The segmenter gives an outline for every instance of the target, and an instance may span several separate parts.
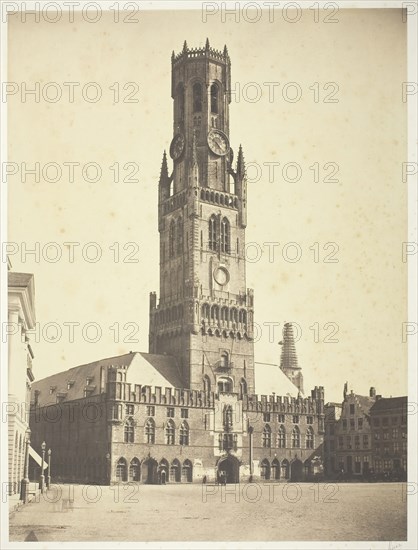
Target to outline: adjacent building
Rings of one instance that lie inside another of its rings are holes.
[[[375,477],[402,479],[406,477],[407,453],[407,418],[406,414],[407,402],[407,397],[385,398],[376,394],[375,388],[371,387],[368,397],[356,394],[352,390],[348,393],[346,384],[344,388],[344,398],[342,404],[332,403],[326,404],[325,411],[324,469],[327,477],[352,478],[362,478],[371,479]]]
[[[402,397],[379,398],[370,409],[371,425],[371,435],[373,454],[373,467],[376,474],[392,475],[398,478],[406,479],[407,465],[407,409],[408,405],[406,396]]]
[[[297,363],[291,324],[285,327],[281,368],[272,366],[282,379],[276,394],[257,395],[254,355],[254,291],[246,287],[245,234],[247,222],[247,184],[243,149],[239,146],[236,161],[229,140],[229,105],[231,101],[231,64],[227,48],[218,52],[207,43],[204,48],[189,48],[185,42],[181,53],[172,55],[173,138],[169,149],[173,167],[171,172],[164,152],[158,187],[158,228],[160,236],[160,275],[159,298],[155,291],[150,294],[149,353],[134,352],[76,367],[36,382],[33,387],[33,408],[31,417],[34,445],[39,448],[43,440],[53,451],[52,477],[70,481],[109,483],[132,480],[148,483],[224,481],[229,482],[252,479],[307,479],[321,472],[324,425],[324,389],[318,385],[304,397],[301,370]]]
[[[32,369],[32,362],[34,355],[30,344],[29,333],[35,326],[35,299],[34,276],[30,274],[13,272],[9,261],[8,282],[8,323],[5,329],[8,342],[8,402],[6,407],[8,423],[8,491],[12,501],[14,496],[19,501],[22,487],[22,482],[26,476],[25,467],[30,442],[29,423],[30,393],[34,377]]]

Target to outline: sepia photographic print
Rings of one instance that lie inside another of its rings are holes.
[[[1,539],[3,548],[290,548],[416,548],[417,452],[417,97],[417,2],[197,2],[15,1],[2,2],[1,163]]]

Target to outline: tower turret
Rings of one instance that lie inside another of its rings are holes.
[[[283,340],[278,344],[282,346],[280,361],[280,368],[297,388],[303,394],[303,377],[300,366],[298,364],[293,331],[293,327],[291,323],[285,323],[283,330]]]

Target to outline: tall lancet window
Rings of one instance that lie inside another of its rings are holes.
[[[213,214],[209,220],[209,249],[212,250],[217,250],[217,220],[215,216]]]
[[[210,89],[211,110],[212,113],[218,113],[218,96],[219,90],[217,85],[213,84]]]
[[[230,226],[229,222],[227,218],[223,218],[223,219],[221,223],[221,236],[220,234],[221,239],[220,244],[221,248],[221,252],[230,254]]]
[[[193,87],[193,112],[197,113],[202,112],[202,87],[200,83],[195,83]]]

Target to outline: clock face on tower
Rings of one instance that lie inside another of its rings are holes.
[[[170,148],[170,155],[173,160],[178,160],[181,156],[184,150],[185,143],[185,139],[183,135],[184,134],[178,133],[180,134],[175,135],[171,143]]]
[[[219,156],[223,156],[227,154],[229,150],[229,142],[227,136],[219,130],[213,129],[208,133],[207,139],[208,145],[210,149],[215,155]]]
[[[214,270],[213,275],[215,282],[221,286],[222,286],[226,285],[229,281],[230,277],[229,273],[227,269],[223,267],[219,267]]]

